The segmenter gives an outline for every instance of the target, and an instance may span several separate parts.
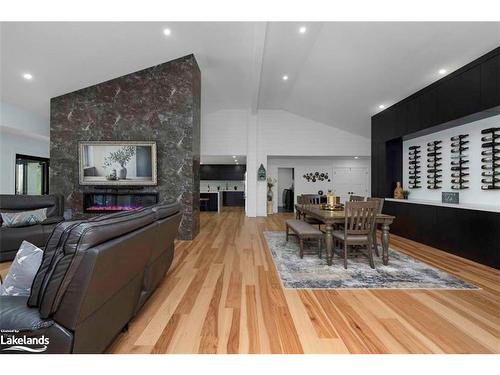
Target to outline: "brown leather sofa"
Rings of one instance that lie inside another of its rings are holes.
[[[181,218],[180,204],[174,203],[158,205],[135,211],[105,215],[82,221],[68,221],[59,224],[48,240],[40,268],[34,279],[30,297],[0,296],[0,329],[17,331],[3,334],[15,339],[25,336],[31,338],[48,338],[48,343],[44,342],[24,346],[40,351],[46,347],[43,353],[102,353],[107,348],[144,304],[164,277],[172,261],[174,253],[174,244]],[[6,349],[4,344],[0,349]]]
[[[64,206],[64,200],[62,195],[0,195],[0,212],[30,211],[43,208],[47,208],[47,219],[42,223],[35,225],[14,228],[0,227],[0,262],[13,260],[23,240],[28,241],[39,247],[43,247],[52,231],[57,224],[65,219],[63,218]]]

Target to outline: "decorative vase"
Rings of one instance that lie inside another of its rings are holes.
[[[267,196],[267,200],[268,202],[272,202],[273,198],[273,192],[271,187],[268,187]]]
[[[402,189],[401,184],[399,181],[396,183],[396,187],[394,191],[394,198],[397,199],[404,199],[403,188]]]
[[[119,179],[126,179],[127,174],[127,170],[124,166],[120,166],[122,167],[119,170]]]

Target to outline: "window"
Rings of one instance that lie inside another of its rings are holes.
[[[49,176],[49,159],[40,157],[16,154],[15,192],[16,195],[41,195],[48,194],[49,190],[48,188]]]

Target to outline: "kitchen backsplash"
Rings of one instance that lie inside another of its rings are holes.
[[[216,190],[225,191],[244,191],[245,188],[244,181],[230,181],[220,180],[222,181],[214,180],[200,180],[200,192],[213,191],[218,191]]]

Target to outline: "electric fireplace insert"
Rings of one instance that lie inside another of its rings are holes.
[[[100,192],[98,193],[84,193],[84,212],[89,213],[101,213],[133,210],[138,209],[156,204],[158,201],[158,193],[152,192]]]

